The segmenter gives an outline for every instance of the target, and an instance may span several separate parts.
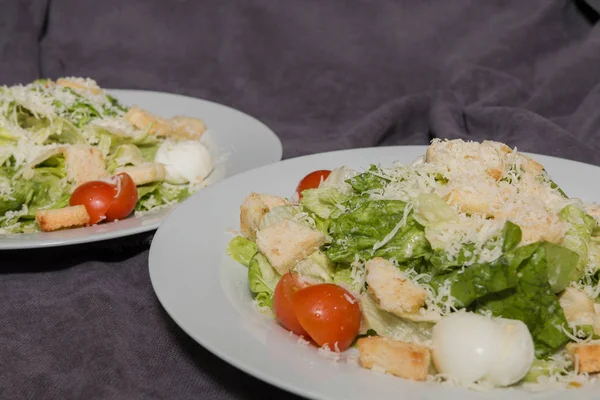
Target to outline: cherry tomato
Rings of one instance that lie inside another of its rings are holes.
[[[137,189],[135,184],[129,174],[121,173],[113,177],[112,182],[102,181],[90,181],[82,184],[75,189],[70,198],[69,204],[72,206],[79,205],[84,205],[90,217],[90,225],[103,221],[111,221],[127,217],[134,209],[138,199]]]
[[[77,187],[71,195],[69,203],[71,206],[80,205],[84,205],[90,217],[89,225],[92,225],[102,221],[105,217],[107,211],[114,201],[117,190],[116,186],[103,181],[89,181]]]
[[[361,315],[358,303],[352,294],[340,286],[328,283],[309,286],[296,292],[293,296],[292,303],[295,316],[302,327],[319,346],[329,345],[330,350],[338,349],[344,352],[352,343],[360,330]]]
[[[287,329],[301,336],[308,336],[296,317],[292,304],[292,299],[296,293],[305,286],[298,280],[296,276],[286,272],[279,281],[274,292],[274,311],[280,323]]]
[[[112,203],[106,212],[106,221],[112,221],[116,219],[122,219],[128,216],[133,211],[138,200],[137,188],[132,178],[127,173],[120,173],[114,177],[117,188],[117,192]]]
[[[329,170],[317,170],[307,175],[301,180],[296,189],[296,193],[297,193],[300,200],[302,197],[302,191],[310,189],[318,188],[321,183],[330,175],[331,171]]]

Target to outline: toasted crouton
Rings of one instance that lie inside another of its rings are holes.
[[[287,200],[280,197],[263,194],[252,193],[245,198],[240,208],[240,228],[242,235],[252,240],[256,238],[256,232],[264,216],[274,207],[287,204]]]
[[[593,324],[595,313],[594,302],[587,294],[580,290],[568,286],[559,296],[559,302],[564,312],[564,314],[568,322],[580,324]]]
[[[391,374],[404,378],[421,381],[427,379],[431,364],[431,357],[430,350],[426,347],[375,336],[360,338],[357,342],[360,362],[362,367],[371,369],[376,368],[380,368]]]
[[[256,236],[256,243],[261,252],[265,255],[273,267],[282,275],[286,273],[299,262],[316,250],[325,243],[326,239],[324,233],[297,222],[289,220],[282,220],[259,231]]]
[[[84,92],[88,92],[95,95],[100,94],[102,90],[96,83],[96,82],[90,79],[85,80],[83,79],[76,79],[60,78],[56,81],[56,85],[70,88],[76,90]]]
[[[566,349],[573,358],[577,365],[579,372],[584,373],[595,373],[600,372],[600,340],[595,340],[584,343],[571,343],[567,344]]]
[[[475,167],[491,177],[495,180],[500,180],[504,175],[507,155],[511,153],[511,149],[503,143],[491,141],[483,141],[482,143],[472,142],[466,142],[459,139],[454,140],[433,142],[426,150],[425,162],[433,164],[449,166],[451,169],[453,165],[469,163],[471,167]]]
[[[149,133],[158,136],[169,136],[172,130],[169,122],[158,116],[152,114],[144,110],[134,106],[129,109],[125,116],[125,119],[138,129],[143,130],[148,130]]]
[[[58,209],[41,210],[37,211],[35,216],[38,226],[44,231],[54,231],[66,228],[70,228],[88,225],[90,218],[84,205],[78,205],[76,206],[69,206],[64,208]]]
[[[401,316],[407,313],[416,313],[424,305],[427,293],[424,289],[413,282],[401,271],[390,262],[380,257],[369,260],[366,264],[366,281],[369,286],[369,289],[376,299],[382,309]]]
[[[99,149],[85,144],[76,144],[67,147],[65,150],[65,161],[68,179],[78,185],[90,181],[109,177],[105,167],[104,157]]]
[[[127,173],[132,179],[137,186],[152,182],[161,181],[165,179],[166,175],[166,169],[164,164],[158,163],[147,163],[141,165],[124,167],[120,168],[115,171],[117,173]]]
[[[206,127],[202,120],[196,118],[180,116],[176,116],[169,120],[172,129],[171,132],[171,136],[180,138],[187,139],[195,140],[200,139],[206,130]]]

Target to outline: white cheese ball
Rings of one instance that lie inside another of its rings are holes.
[[[197,184],[201,182],[209,175],[213,168],[213,163],[211,155],[205,146],[197,140],[179,140],[175,141],[167,140],[159,148],[155,157],[155,161],[164,164],[166,169],[166,181],[175,184],[181,184],[188,183]]]
[[[526,326],[520,321],[487,317],[479,314],[461,312],[448,315],[443,318],[434,326],[432,336],[433,349],[432,354],[435,365],[439,372],[447,375],[465,384],[481,381],[487,381],[496,386],[508,386],[517,382],[523,378],[529,370],[534,359],[534,347],[531,335]]]

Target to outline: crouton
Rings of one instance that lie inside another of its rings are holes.
[[[132,179],[137,186],[152,182],[160,181],[165,180],[166,176],[166,169],[163,163],[146,163],[140,165],[123,167],[116,170],[115,173],[127,173]]]
[[[66,147],[65,151],[65,161],[68,179],[78,185],[89,181],[101,179],[108,177],[108,172],[106,171],[104,158],[100,150],[91,146],[83,144],[77,144]]]
[[[581,373],[595,373],[600,372],[600,340],[594,340],[586,343],[571,343],[567,344],[566,348],[569,353],[577,364],[578,371]]]
[[[486,192],[486,190],[477,190],[473,187],[467,188],[459,188],[450,191],[444,199],[450,206],[458,206],[461,212],[474,215],[490,215],[497,201],[497,193],[491,185]]]
[[[569,323],[584,324],[593,324],[595,313],[594,302],[589,296],[582,291],[568,286],[559,296],[559,302],[564,312],[565,317]]]
[[[161,117],[154,115],[144,110],[134,106],[129,109],[124,118],[135,127],[141,130],[148,130],[149,133],[158,136],[170,136],[172,129],[170,123]]]
[[[301,261],[324,244],[326,240],[325,235],[321,232],[295,221],[287,220],[282,220],[272,225],[257,232],[256,239],[256,243],[261,252],[265,255],[273,267],[282,275],[286,273],[299,262]]]
[[[280,197],[263,194],[252,193],[245,198],[240,208],[240,229],[243,236],[251,240],[255,240],[256,233],[263,218],[271,209],[277,206],[284,205],[288,203],[286,200]]]
[[[84,92],[88,92],[92,94],[97,95],[101,93],[102,89],[98,86],[96,82],[90,79],[85,79],[77,78],[73,79],[65,78],[60,78],[56,81],[56,85],[70,88],[79,91]]]
[[[366,281],[372,293],[382,309],[401,316],[407,313],[412,314],[418,312],[420,308],[424,305],[427,293],[424,289],[413,282],[401,271],[390,262],[382,258],[378,257],[370,260],[366,264]]]
[[[171,136],[179,138],[195,140],[200,139],[206,130],[206,126],[201,119],[181,116],[177,116],[170,119],[169,121],[171,125]]]
[[[543,165],[538,162],[530,157],[527,156],[521,153],[518,153],[518,158],[521,162],[520,166],[526,174],[536,177],[542,174],[544,170]]]
[[[79,205],[77,206],[70,206],[60,209],[38,210],[36,213],[35,218],[38,225],[43,231],[54,231],[66,228],[71,228],[88,225],[90,218],[84,205]]]
[[[431,355],[430,350],[426,347],[375,336],[360,338],[357,342],[360,363],[362,367],[370,369],[377,368],[382,369],[391,374],[404,378],[421,381],[427,378],[431,365]]]
[[[503,143],[491,141],[483,141],[482,143],[472,142],[466,142],[459,139],[454,140],[434,142],[427,148],[426,152],[425,161],[432,164],[448,166],[450,168],[456,165],[464,165],[469,164],[470,168],[475,168],[486,174],[496,181],[501,179],[504,175],[507,155],[511,153],[511,149]]]

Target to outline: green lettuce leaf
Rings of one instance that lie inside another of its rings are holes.
[[[580,256],[577,270],[579,278],[584,274],[589,257],[588,250],[588,246],[593,232],[598,229],[598,224],[595,219],[578,208],[572,205],[564,207],[560,212],[559,216],[570,224],[569,228],[566,232],[563,241],[563,246],[577,253]]]
[[[394,340],[405,341],[411,341],[415,339],[419,339],[423,341],[430,339],[434,323],[430,322],[421,322],[413,321],[399,317],[380,308],[374,298],[369,293],[365,293],[359,297],[359,303],[367,328],[376,332],[380,336],[387,337]]]
[[[136,205],[136,211],[147,211],[159,207],[183,201],[191,194],[187,186],[179,185],[172,185],[165,182],[159,182],[138,187],[138,202]]]
[[[295,268],[299,275],[306,279],[307,278],[315,283],[328,283],[333,281],[333,277],[335,272],[336,264],[330,260],[328,258],[322,251],[318,250],[311,254],[306,258],[298,263]]]
[[[379,176],[380,171],[378,167],[372,164],[368,171],[353,177],[347,180],[346,182],[351,185],[356,192],[360,194],[370,190],[381,189],[385,187],[391,181],[388,179],[386,179]]]
[[[518,284],[513,288],[478,299],[477,311],[491,311],[493,315],[505,318],[522,320],[528,327],[534,340],[536,357],[544,359],[570,340],[561,328],[568,325],[562,309],[548,279],[548,268],[545,247],[535,243],[526,247],[535,248],[530,257],[523,261],[518,270],[519,274]]]
[[[578,269],[580,258],[577,253],[557,244],[546,242],[544,245],[547,263],[548,273],[548,280],[554,293],[558,293],[565,289],[569,284],[570,282],[578,280],[581,275]]]
[[[321,188],[304,190],[302,193],[302,206],[308,211],[323,219],[327,219],[334,210],[339,208],[347,200],[347,196],[342,194],[339,190],[329,187],[325,188]]]
[[[431,252],[429,244],[425,237],[424,228],[414,220],[412,213],[405,216],[406,203],[398,200],[373,200],[360,202],[356,209],[350,209],[331,221],[329,227],[329,233],[332,238],[332,243],[326,251],[327,256],[334,262],[352,263],[356,257],[366,260],[376,257],[382,257],[388,259],[394,257],[399,263],[414,258],[423,257]]]
[[[360,293],[362,290],[361,284],[352,278],[352,269],[350,265],[346,264],[337,264],[334,274],[333,279],[333,283],[337,285],[341,286],[353,293]]]
[[[257,245],[253,242],[241,236],[235,236],[229,243],[227,249],[227,254],[231,256],[235,260],[246,266],[249,266],[250,262],[255,255],[258,251]]]
[[[264,255],[260,253],[256,253],[249,264],[248,273],[248,279],[250,290],[255,294],[255,298],[259,306],[272,308],[273,304],[273,297],[274,291],[278,282],[281,277],[270,264]]]
[[[124,144],[117,147],[113,153],[109,155],[106,159],[107,170],[112,173],[118,168],[128,166],[133,166],[143,164],[145,161],[140,150],[136,145],[130,144]]]
[[[545,376],[550,376],[562,372],[561,369],[556,366],[556,363],[548,360],[535,359],[532,364],[529,371],[523,379],[522,382],[529,383],[537,383],[539,378]]]

